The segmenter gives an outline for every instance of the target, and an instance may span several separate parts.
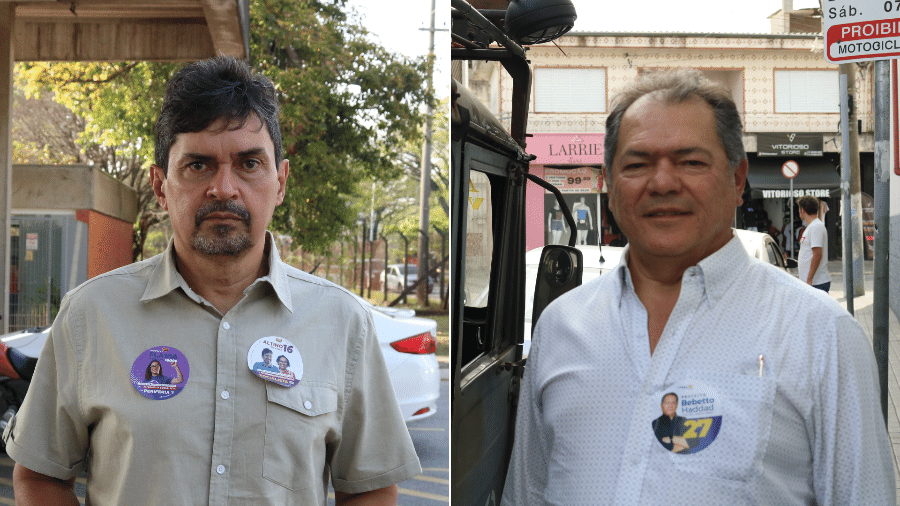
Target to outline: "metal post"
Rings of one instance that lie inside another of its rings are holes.
[[[367,286],[368,284],[367,298],[371,298],[371,288],[373,272],[373,265],[375,244],[374,239],[371,239],[369,246],[369,258],[368,273]],[[376,228],[374,222],[370,227],[370,237],[374,238],[374,232]]]
[[[409,249],[409,240],[403,233],[398,231],[398,233],[404,241],[404,274],[403,287],[401,291],[403,295],[403,303],[406,304],[408,303],[406,292],[407,285],[408,281],[408,276],[407,269],[408,271]]]
[[[842,252],[843,260],[844,290],[848,312],[853,316],[854,312],[853,304],[854,300],[853,265],[852,260],[853,252],[851,222],[850,183],[850,153],[848,92],[847,75],[842,73],[839,77],[839,89],[841,101],[840,106],[841,115],[840,122],[842,142],[841,163],[842,183],[841,181],[843,245]]]
[[[420,183],[420,206],[419,229],[427,231],[419,238],[418,267],[420,274],[428,271],[429,245],[427,230],[429,225],[431,184],[432,129],[433,123],[433,109],[430,99],[426,109],[425,142],[422,157]],[[429,96],[433,93],[433,66],[435,59],[434,53],[436,0],[432,0],[430,18],[430,37],[428,59],[429,67],[426,85]],[[428,293],[427,284],[418,284],[417,296],[420,307],[428,307]]]
[[[873,107],[875,122],[875,181],[874,185],[875,215],[875,234],[873,317],[873,346],[878,367],[882,410],[886,424],[888,415],[888,358],[889,336],[889,283],[890,199],[890,107],[891,103],[890,64],[889,60],[877,60],[875,64],[875,86]]]
[[[363,297],[365,288],[364,286],[365,272],[365,246],[367,235],[367,230],[366,225],[364,220],[362,226],[361,249],[361,259],[359,272],[360,278],[360,297]]]
[[[797,259],[796,250],[794,222],[794,215],[793,208],[795,204],[794,195],[793,180],[795,179],[791,178],[789,180],[789,191],[790,223],[790,228],[791,234],[790,241],[791,253],[791,257],[796,260]],[[825,260],[827,263],[827,259],[822,259]]]
[[[384,281],[382,282],[383,286],[383,300],[386,301],[388,297],[387,292],[387,269],[389,257],[388,250],[388,242],[385,236],[383,234],[379,235],[384,242]]]

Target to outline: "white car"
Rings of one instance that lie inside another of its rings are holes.
[[[418,278],[418,265],[414,264],[389,264],[385,270],[380,273],[381,282],[386,284],[389,289],[398,291],[402,291],[404,280],[404,269],[406,272],[406,286],[410,287],[414,285]],[[430,278],[428,281],[429,284],[428,289],[430,292],[434,285],[435,280]]]
[[[407,422],[427,418],[435,414],[437,400],[440,395],[440,374],[439,365],[435,354],[437,323],[432,319],[416,317],[414,310],[375,306],[354,294],[359,301],[370,310],[390,377],[404,418]]]
[[[583,265],[582,284],[588,283],[609,271],[618,264],[624,251],[624,247],[586,245],[579,245],[575,247],[583,254]],[[541,255],[543,247],[526,251],[526,275],[525,340],[523,346],[523,357],[527,357],[531,343],[531,334],[535,284]]]
[[[796,261],[792,259],[788,259],[778,243],[767,233],[739,229],[735,229],[736,234],[743,244],[749,255],[786,271],[790,268],[796,268]]]
[[[437,400],[440,395],[440,369],[435,355],[437,323],[433,320],[414,316],[416,311],[375,306],[354,295],[371,313],[389,374],[404,419],[408,422],[427,418],[435,414]],[[1,341],[30,357],[38,357],[46,339],[49,328],[24,330],[0,336]]]
[[[786,271],[790,267],[796,267],[796,262],[786,257],[778,244],[772,237],[765,233],[739,229],[735,229],[735,233],[742,243],[750,256],[771,264]],[[605,246],[601,248],[595,245],[580,245],[575,247],[582,252],[584,264],[582,283],[587,283],[609,271],[618,264],[625,248],[619,247]],[[530,351],[533,302],[536,276],[541,254],[543,248],[537,248],[526,252],[526,280],[525,339],[523,347],[523,358]],[[600,261],[601,251],[604,261]]]

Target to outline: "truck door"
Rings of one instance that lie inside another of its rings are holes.
[[[456,125],[458,135],[462,129],[468,133],[453,141],[452,154],[453,172],[452,195],[454,201],[452,286],[461,288],[453,291],[452,346],[451,368],[453,390],[452,395],[451,434],[452,497],[455,505],[494,505],[499,503],[510,453],[521,370],[516,364],[521,358],[521,344],[524,332],[524,186],[522,152],[514,142],[492,146],[481,137],[477,127]]]

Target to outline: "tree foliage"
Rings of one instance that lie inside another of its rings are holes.
[[[325,251],[357,217],[350,204],[359,199],[358,184],[363,179],[391,180],[403,172],[394,160],[405,144],[419,137],[420,107],[428,99],[424,84],[428,66],[424,59],[411,60],[391,53],[366,38],[367,31],[346,10],[345,0],[250,0],[250,64],[272,79],[281,94],[283,140],[291,168],[286,198],[274,217],[273,228],[294,237],[295,244],[311,251]],[[89,159],[104,164],[104,169],[141,193],[141,215],[136,226],[137,250],[161,215],[147,181],[146,168],[152,163],[153,128],[167,80],[180,64],[151,62],[93,63],[55,63],[38,62],[17,65],[18,84],[33,97],[49,91],[59,102],[84,119],[84,129],[78,141],[85,151],[96,150],[98,156]]]
[[[373,213],[380,234],[384,235],[395,248],[392,258],[400,254],[402,243],[401,234],[410,240],[410,254],[417,254],[419,227],[421,166],[422,158],[422,136],[404,143],[394,158],[394,164],[403,174],[398,178],[377,182],[373,188],[372,181],[362,181],[359,193],[374,191],[374,199],[357,202],[352,209],[355,213],[360,213],[370,220]],[[431,185],[429,208],[429,217],[431,241],[432,246],[440,244],[439,235],[434,228],[445,232],[449,230],[449,119],[449,99],[443,99],[433,111],[432,153],[430,177]]]
[[[424,61],[410,61],[394,55],[366,39],[366,30],[349,20],[340,3],[309,2],[310,9],[297,9],[295,0],[258,0],[251,4],[251,39],[256,66],[274,81],[283,95],[282,127],[285,138],[285,151],[290,161],[292,183],[288,189],[285,203],[276,210],[275,227],[291,234],[305,249],[322,251],[357,219],[351,203],[359,199],[358,184],[361,180],[390,180],[402,175],[394,156],[408,140],[418,138],[421,119],[419,107],[427,98],[423,87],[427,68]]]

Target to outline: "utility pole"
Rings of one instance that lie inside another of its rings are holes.
[[[420,187],[420,205],[418,251],[418,279],[427,278],[429,269],[429,225],[431,182],[431,164],[433,125],[432,121],[433,109],[430,99],[426,109],[426,118],[425,137],[421,164]],[[447,31],[435,29],[436,0],[431,0],[431,6],[429,36],[428,73],[426,84],[429,97],[433,94],[434,41],[436,31]],[[428,284],[427,280],[417,286],[417,299],[420,307],[428,307]]]
[[[864,268],[864,258],[862,216],[861,187],[859,156],[858,123],[856,111],[856,65],[852,63],[839,64],[839,74],[846,75],[849,100],[849,130],[850,209],[841,210],[850,214],[850,220],[851,244],[845,244],[843,254],[851,256],[852,275],[852,285],[854,297],[865,295]]]
[[[873,305],[873,348],[875,352],[881,390],[881,403],[883,416],[886,422],[888,418],[889,338],[889,302],[890,290],[889,269],[890,217],[890,143],[891,65],[888,60],[877,60],[875,64],[875,80],[873,108],[875,119],[875,181],[874,188],[875,210],[874,294]]]

